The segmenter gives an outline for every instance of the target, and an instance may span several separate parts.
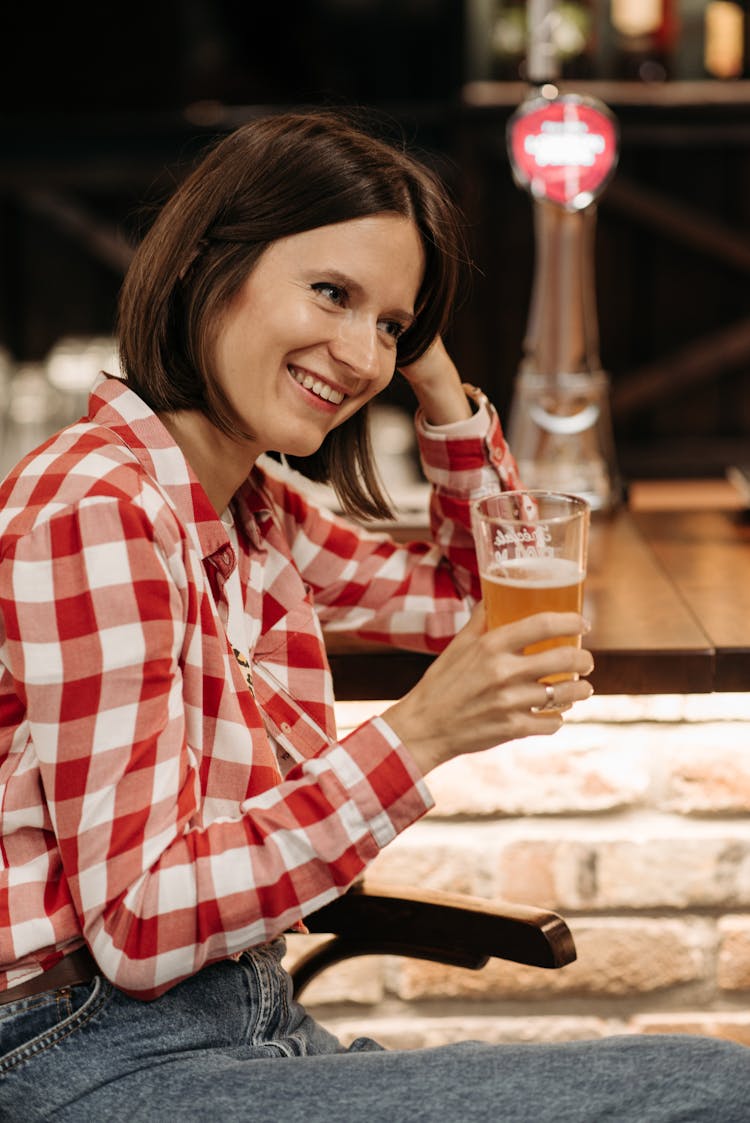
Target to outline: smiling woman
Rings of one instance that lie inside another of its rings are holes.
[[[463,385],[440,337],[452,304],[461,252],[459,217],[430,171],[336,115],[310,112],[254,121],[220,143],[177,192],[140,246],[123,287],[119,323],[123,378],[100,373],[86,415],[24,458],[0,485],[0,1115],[33,1123],[165,1118],[341,1123],[428,1118],[506,1119],[558,1123],[568,1102],[576,1121],[746,1120],[750,1114],[750,1053],[726,1042],[646,1038],[516,1048],[467,1044],[418,1053],[389,1052],[365,1038],[346,1048],[295,1002],[283,964],[284,933],[345,892],[383,848],[433,805],[427,778],[445,760],[560,728],[561,713],[543,710],[549,675],[561,708],[589,696],[590,652],[543,641],[584,634],[588,625],[577,612],[548,612],[486,630],[469,515],[474,497],[520,486],[497,414],[481,392]],[[431,492],[431,530],[422,542],[401,543],[316,506],[264,452],[306,459],[360,514],[384,509],[367,453],[365,408],[399,368],[414,392],[416,433]],[[409,693],[340,739],[322,628],[438,655]]]
[[[234,422],[232,433],[219,428],[200,410],[167,411],[159,416],[188,456],[216,510],[223,511],[261,453],[273,451],[299,458],[315,454],[330,433],[353,417],[392,380],[396,368],[398,340],[414,319],[414,308],[422,280],[424,256],[418,231],[412,219],[390,214],[380,214],[329,225],[282,238],[266,248],[242,285],[220,316],[212,340],[211,381],[230,411]],[[456,394],[462,410],[468,409],[456,374]]]
[[[398,339],[412,321],[422,278],[424,258],[419,233],[412,219],[396,215],[380,214],[316,228],[275,241],[262,255],[221,317],[214,343],[213,378],[247,439],[230,436],[211,445],[214,463],[208,467],[208,478],[216,484],[218,468],[228,477],[230,463],[236,468],[217,509],[222,510],[261,453],[272,450],[301,457],[315,453],[331,430],[345,422],[388,385],[395,372]]]
[[[380,256],[389,259],[396,304],[381,311],[393,325],[380,329],[397,339],[390,372],[417,359],[448,324],[462,263],[467,260],[461,225],[445,191],[429,171],[389,145],[353,127],[348,115],[337,113],[282,114],[257,121],[226,137],[175,194],[138,250],[121,292],[119,319],[122,363],[130,384],[157,413],[199,408],[221,432],[249,437],[213,368],[217,327],[271,243],[281,245],[288,238],[359,219],[366,221],[362,231],[399,218],[412,224],[412,246],[397,251],[411,253],[420,279],[415,291],[406,291],[396,272],[403,263],[391,242],[392,230],[381,229]],[[390,513],[372,464],[365,411],[355,410],[343,430],[334,429],[319,448],[302,453],[304,464],[290,460],[314,480],[333,483],[345,511],[378,518]],[[316,286],[322,304],[338,305],[349,312],[361,283],[356,269],[335,275],[335,263],[324,254],[309,266],[328,268],[329,274],[307,273],[303,283]],[[466,400],[456,379],[453,402],[446,404],[452,416],[465,416]],[[337,234],[339,252],[353,234]],[[447,407],[436,403],[440,416]],[[349,265],[357,247],[350,247]]]

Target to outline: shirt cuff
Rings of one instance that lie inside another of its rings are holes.
[[[426,478],[434,486],[468,498],[521,487],[516,463],[504,437],[497,413],[481,390],[465,385],[464,389],[477,406],[477,412],[472,418],[442,426],[431,426],[418,415],[416,427],[422,467]]]
[[[472,417],[441,425],[434,425],[428,422],[421,408],[417,411],[416,422],[417,429],[432,438],[439,438],[443,436],[451,439],[476,437],[483,438],[488,434],[492,418],[487,397],[481,390],[468,384],[463,384],[463,388],[469,399],[473,410]]]
[[[383,717],[375,717],[353,731],[337,745],[331,746],[322,757],[347,790],[368,826],[370,834],[380,850],[434,806],[434,802],[414,759]]]

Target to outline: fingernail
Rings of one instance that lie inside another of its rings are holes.
[[[586,633],[590,632],[592,625],[587,619],[583,618],[583,632]]]

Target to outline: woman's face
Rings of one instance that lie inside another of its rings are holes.
[[[266,249],[222,317],[214,347],[214,374],[246,431],[253,433],[253,456],[272,450],[300,457],[317,451],[327,433],[352,415],[387,385],[395,372],[397,338],[411,323],[425,263],[420,236],[412,221],[393,214],[379,214],[313,229],[275,241]]]

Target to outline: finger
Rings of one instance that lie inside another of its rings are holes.
[[[585,678],[573,677],[561,679],[554,675],[551,684],[546,676],[529,676],[529,671],[533,664],[533,660],[526,657],[515,657],[516,665],[522,664],[521,669],[506,675],[505,679],[504,702],[508,709],[524,712],[538,710],[551,702],[548,685],[551,687],[554,704],[566,709],[575,702],[585,700],[593,694],[593,687]]]
[[[522,717],[517,724],[516,739],[528,736],[551,735],[557,732],[562,727],[564,720],[561,711],[551,710],[534,712],[530,709]]]
[[[561,674],[568,675],[587,676],[591,674],[594,668],[594,660],[590,652],[571,643],[565,643],[542,652],[519,656],[524,665],[524,673],[537,680]]]
[[[547,612],[523,618],[492,630],[496,636],[495,645],[504,650],[518,651],[528,646],[551,639],[573,637],[585,634],[589,629],[589,625],[579,613],[559,613]]]
[[[472,608],[470,617],[466,624],[458,631],[451,642],[451,646],[459,644],[464,640],[468,639],[474,642],[475,638],[487,631],[486,616],[483,602],[479,601]]]
[[[593,695],[593,687],[584,679],[570,679],[551,683],[540,682],[536,684],[534,694],[534,701],[531,707],[532,712],[543,712],[551,710],[565,710],[569,708],[576,702],[585,700]]]
[[[473,606],[469,619],[451,640],[444,650],[440,653],[424,674],[429,682],[435,681],[437,675],[445,668],[470,658],[479,640],[483,638],[487,632],[484,604],[480,601]]]
[[[464,627],[462,631],[472,635],[480,634],[487,630],[486,613],[483,601],[479,601],[472,608],[470,619]]]

